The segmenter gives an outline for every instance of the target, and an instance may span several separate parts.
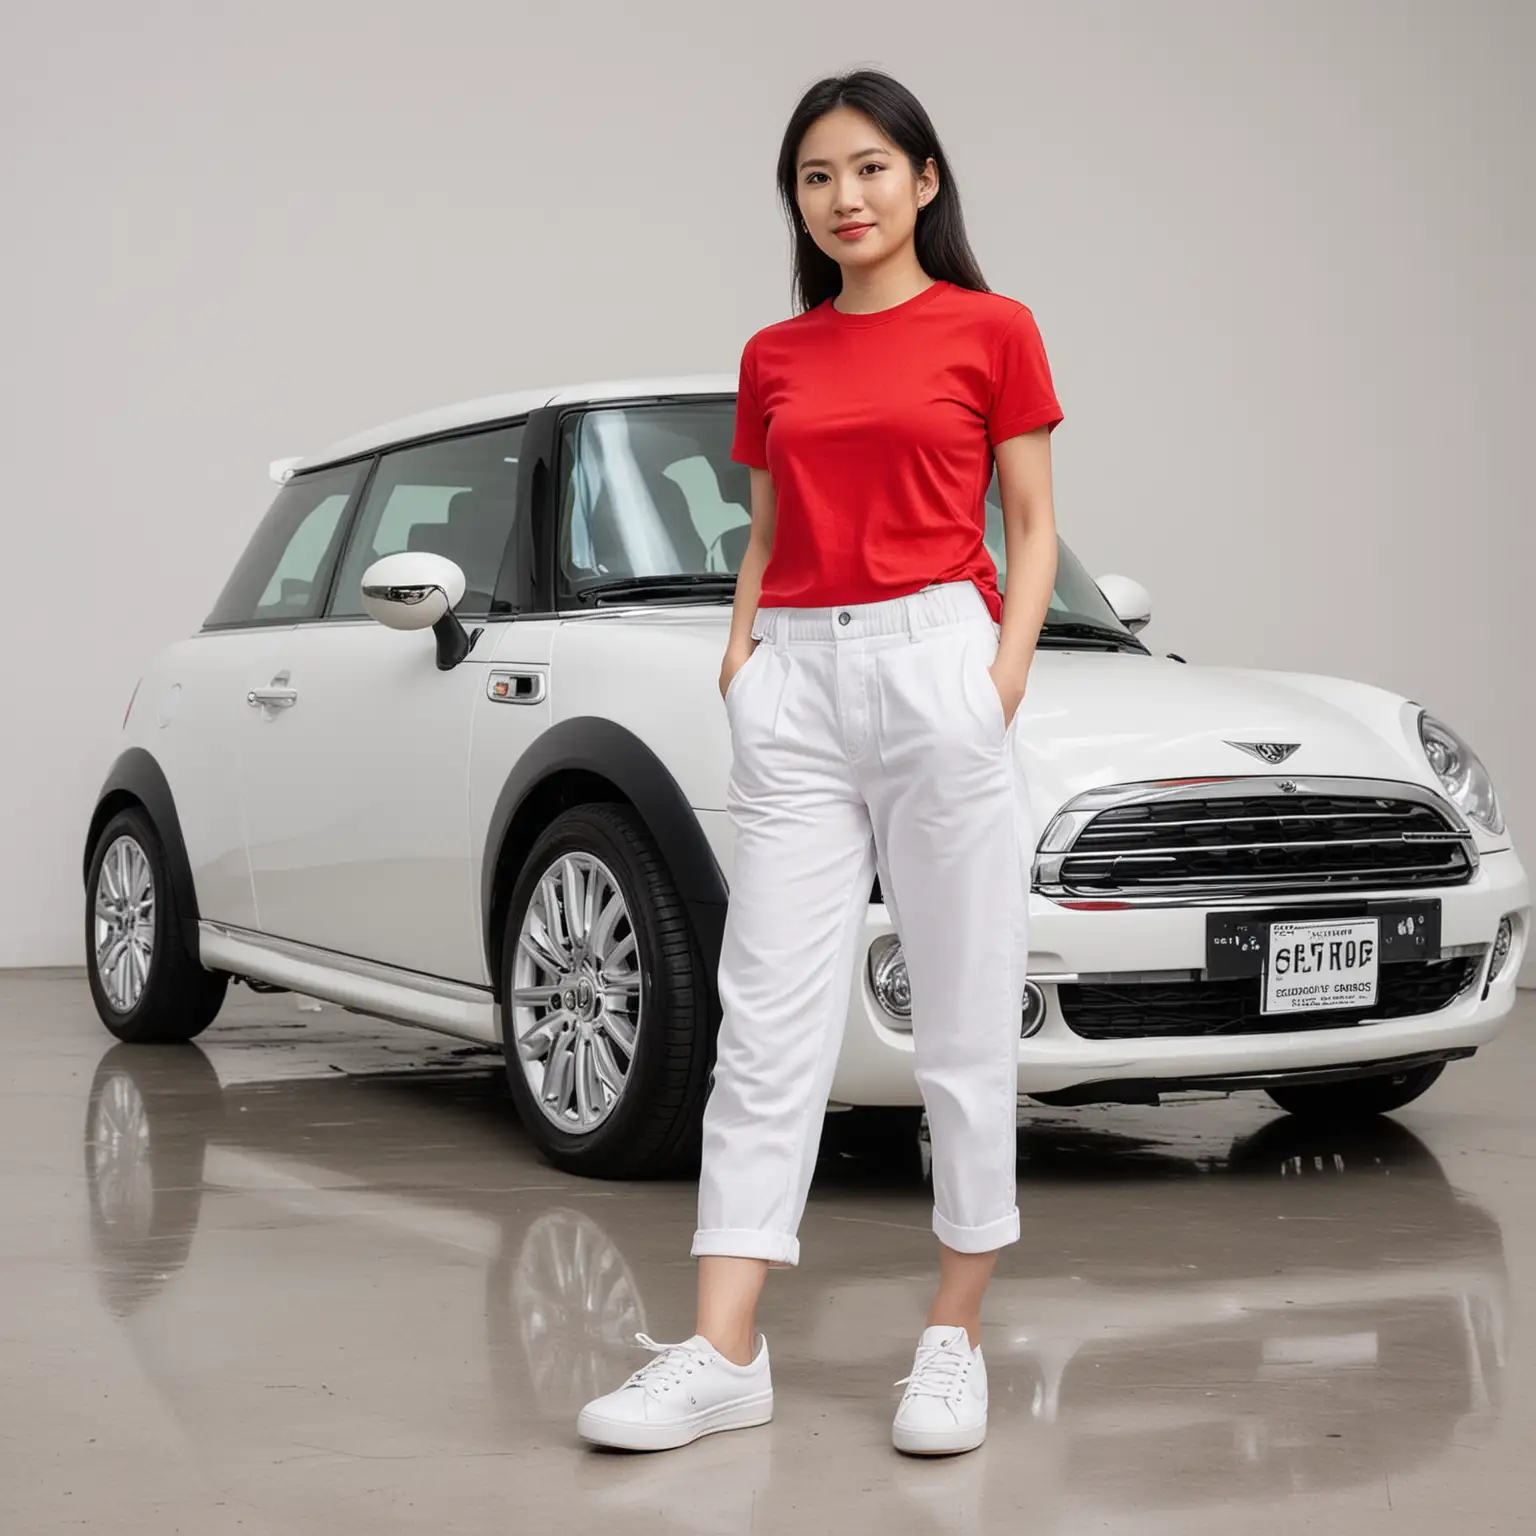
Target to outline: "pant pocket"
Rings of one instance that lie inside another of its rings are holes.
[[[1008,724],[1002,701],[989,670],[996,658],[997,650],[996,638],[989,625],[986,630],[977,629],[966,633],[962,644],[962,692],[969,690],[970,700],[979,721],[999,745],[1006,735]]]
[[[739,692],[748,672],[759,660],[760,653],[765,647],[761,641],[736,671],[727,685],[723,698],[728,711]]]
[[[737,746],[776,739],[778,714],[787,678],[789,659],[771,643],[762,642],[733,677],[724,695],[728,722],[734,742]]]

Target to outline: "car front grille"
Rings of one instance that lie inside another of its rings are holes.
[[[1183,786],[1150,785],[1091,792],[1069,805],[1047,831],[1036,866],[1036,888],[1058,899],[1220,900],[1231,896],[1412,888],[1464,884],[1475,872],[1476,848],[1467,829],[1454,825],[1429,794],[1409,785],[1380,786],[1380,793],[1291,782],[1290,792],[1278,789],[1279,781],[1226,781],[1215,794],[1211,785]]]
[[[1277,1033],[1334,1028],[1432,1013],[1447,1007],[1474,983],[1481,960],[1476,956],[1460,956],[1449,959],[1385,964],[1380,967],[1377,1003],[1371,1006],[1265,1015],[1261,1013],[1261,978],[1166,983],[1094,984],[1064,983],[1057,987],[1058,1002],[1067,1026],[1080,1037],[1099,1040]]]

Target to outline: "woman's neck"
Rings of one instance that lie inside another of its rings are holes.
[[[887,264],[871,268],[843,269],[843,291],[833,301],[835,309],[848,314],[868,314],[891,308],[915,297],[932,285],[933,281],[923,269],[913,253],[912,259],[899,265]]]

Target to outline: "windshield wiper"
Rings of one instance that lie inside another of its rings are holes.
[[[733,596],[737,583],[736,575],[727,573],[697,573],[626,578],[592,584],[576,590],[573,595],[582,604],[593,604],[630,598],[675,597],[680,595],[717,596]]]
[[[1076,641],[1095,641],[1117,649],[1123,648],[1146,652],[1146,647],[1131,634],[1098,622],[1086,620],[1061,620],[1048,622],[1043,626],[1040,637],[1042,644],[1053,638]]]

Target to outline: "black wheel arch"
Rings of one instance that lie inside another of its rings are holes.
[[[702,953],[712,1004],[727,901],[726,879],[692,808],[672,773],[644,741],[626,728],[601,717],[583,716],[557,723],[518,759],[500,792],[487,832],[481,882],[483,934],[489,971],[499,1001],[501,986],[501,950],[507,903],[518,873],[536,838],[556,815],[574,805],[593,802],[628,803],[638,813],[657,842],[661,856],[688,911]]]
[[[82,865],[82,880],[87,883],[97,841],[108,822],[121,811],[137,806],[146,812],[160,837],[174,890],[184,946],[194,957],[199,951],[199,914],[195,886],[174,799],[161,765],[147,750],[137,747],[125,750],[112,765],[99,794],[86,837]]]

